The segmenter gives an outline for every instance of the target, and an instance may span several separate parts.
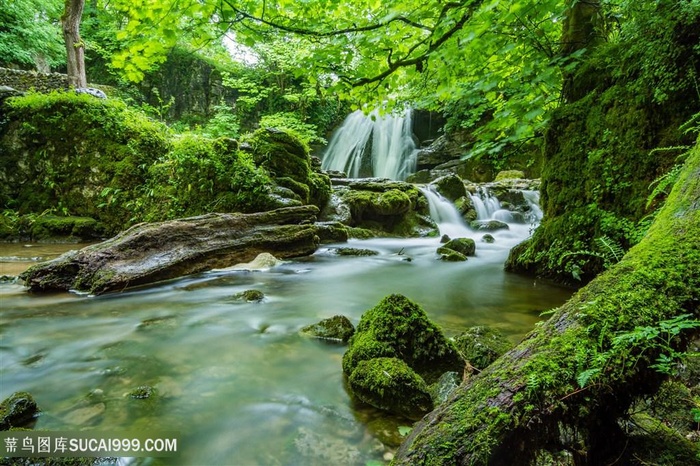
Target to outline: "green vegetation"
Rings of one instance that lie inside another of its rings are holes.
[[[117,99],[100,100],[84,94],[54,92],[50,94],[31,94],[9,99],[6,104],[9,120],[0,127],[0,150],[16,155],[0,160],[0,202],[4,210],[0,233],[5,238],[27,237],[36,240],[46,240],[54,237],[91,239],[110,234],[139,221],[157,221],[212,212],[249,212],[266,210],[277,206],[279,202],[268,196],[276,184],[289,188],[302,203],[315,203],[321,207],[330,197],[330,182],[327,176],[312,170],[308,147],[291,133],[280,130],[259,130],[247,139],[253,147],[252,152],[241,150],[237,141],[228,137],[211,138],[189,133],[177,135],[161,123],[155,122]]]

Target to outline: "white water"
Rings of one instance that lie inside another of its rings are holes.
[[[499,199],[485,188],[480,188],[477,193],[470,195],[477,214],[477,220],[499,220],[508,224],[509,228],[490,232],[488,233],[497,240],[492,244],[481,242],[485,232],[481,231],[475,231],[467,225],[454,204],[429,187],[421,188],[428,201],[431,217],[435,222],[441,235],[446,235],[452,238],[473,238],[477,244],[477,255],[497,251],[501,252],[505,249],[510,249],[528,237],[533,229],[542,218],[542,212],[538,204],[540,194],[536,191],[523,191],[523,195],[530,208],[529,212],[524,215],[525,223],[516,221],[514,213],[501,208]]]
[[[499,219],[493,216],[495,213],[502,209],[499,200],[487,190],[480,187],[476,194],[470,194],[470,197],[477,213],[477,220]],[[501,220],[507,222],[509,220]]]
[[[415,171],[417,148],[413,139],[411,111],[407,110],[401,115],[382,115],[376,110],[367,115],[359,110],[350,114],[334,134],[322,157],[322,169],[327,170],[345,171],[350,178],[358,178],[363,175],[367,176],[387,178],[394,180],[402,180]],[[365,162],[365,166],[371,166],[371,173],[361,173],[366,155],[370,150],[371,165]]]
[[[466,225],[460,214],[452,203],[435,191],[428,187],[420,189],[428,200],[430,215],[437,225],[441,235],[447,235],[452,238],[471,236],[474,232]]]

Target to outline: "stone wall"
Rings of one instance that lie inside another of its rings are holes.
[[[58,73],[39,73],[32,71],[18,70],[14,69],[0,68],[0,86],[8,86],[20,91],[34,90],[44,92],[49,92],[53,90],[65,89],[69,88],[67,75]]]

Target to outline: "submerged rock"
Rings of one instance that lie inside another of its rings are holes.
[[[39,411],[36,402],[30,393],[24,392],[15,392],[0,403],[0,430],[9,430],[14,427],[26,427],[31,423]]]
[[[157,391],[154,387],[148,386],[139,386],[128,393],[128,397],[135,399],[147,399],[157,396]]]
[[[510,229],[507,223],[497,220],[477,220],[470,223],[471,228],[478,231],[495,231],[505,229]]]
[[[369,249],[358,248],[344,247],[339,248],[335,248],[331,251],[340,256],[373,256],[379,254],[377,251]]]
[[[347,317],[341,315],[337,315],[330,318],[325,319],[315,324],[304,327],[300,330],[300,334],[310,337],[326,340],[347,343],[355,332],[355,328]]]
[[[452,250],[460,253],[466,256],[471,256],[475,255],[475,251],[476,249],[474,240],[470,238],[457,238],[449,240],[445,245],[438,248],[437,252],[440,253],[445,252],[442,250]]]
[[[263,292],[258,290],[250,289],[233,295],[233,299],[236,301],[251,302],[261,302],[264,300],[265,296]]]

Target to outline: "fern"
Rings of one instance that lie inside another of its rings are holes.
[[[607,267],[620,261],[625,253],[624,248],[617,242],[605,235],[604,235],[595,239],[597,244],[602,251],[602,254]]]
[[[683,166],[682,164],[676,164],[666,173],[657,178],[650,184],[649,188],[654,187],[647,199],[646,208],[649,208],[653,201],[662,194],[666,196],[677,180]]]

